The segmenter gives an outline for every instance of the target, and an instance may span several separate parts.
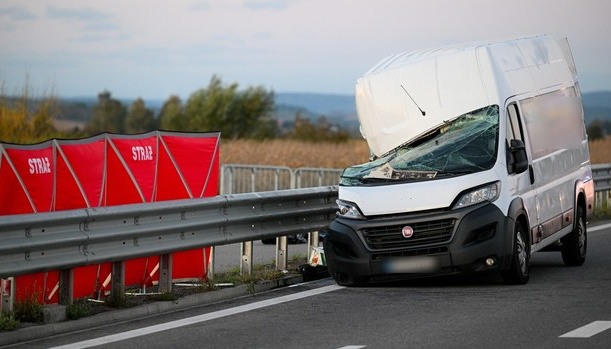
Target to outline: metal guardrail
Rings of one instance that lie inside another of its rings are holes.
[[[294,170],[288,167],[280,166],[268,166],[229,164],[221,166],[221,181],[220,194],[227,194],[289,189],[338,185],[343,169],[301,167]]]
[[[611,190],[611,164],[598,164],[596,165],[592,165],[591,167],[593,175],[593,178],[595,182],[595,191],[606,191]]]
[[[608,210],[611,206],[611,164],[599,164],[591,166],[592,170],[593,178],[595,185],[595,193],[596,197],[595,201],[596,209],[604,209]]]
[[[317,187],[300,189],[226,195],[210,198],[168,201],[144,204],[139,204],[6,216],[0,222],[0,278],[12,277],[25,274],[55,270],[60,270],[60,304],[72,304],[71,268],[92,264],[112,262],[112,294],[125,294],[124,277],[124,261],[133,258],[160,254],[159,292],[170,292],[172,285],[171,253],[196,248],[221,245],[316,231],[327,226],[335,215],[336,209],[337,187]]]
[[[336,211],[337,187],[319,187],[292,190],[228,195],[202,199],[181,200],[42,213],[7,216],[0,222],[0,277],[16,276],[30,273],[69,268],[83,265],[116,261],[158,254],[166,254],[189,249],[276,237],[293,233],[315,231],[328,225]]]

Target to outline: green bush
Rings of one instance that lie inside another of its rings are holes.
[[[43,316],[42,307],[38,300],[38,294],[35,292],[27,295],[23,300],[15,302],[14,307],[14,318],[19,321],[22,322],[43,323]]]
[[[0,312],[0,331],[11,331],[16,329],[19,328],[20,323],[14,318],[14,314],[12,313],[7,314],[3,313]]]
[[[77,300],[74,304],[67,306],[66,311],[66,315],[68,320],[74,320],[91,315],[92,305],[85,300]]]

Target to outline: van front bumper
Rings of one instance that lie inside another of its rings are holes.
[[[514,221],[506,216],[493,204],[488,203],[457,210],[429,212],[379,217],[362,220],[354,220],[338,217],[329,225],[324,242],[324,247],[327,264],[332,272],[370,280],[394,278],[419,277],[444,274],[478,272],[504,270],[510,267],[512,255]]]

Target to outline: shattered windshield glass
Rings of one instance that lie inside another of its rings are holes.
[[[454,176],[486,170],[491,168],[496,161],[499,124],[499,106],[492,105],[467,113],[447,122],[423,136],[394,150],[387,155],[368,163],[347,168],[343,172],[340,184],[347,185],[393,181],[428,180],[440,177]]]

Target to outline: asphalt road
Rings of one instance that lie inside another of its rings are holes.
[[[102,348],[341,348],[601,348],[611,348],[611,227],[597,230],[590,227],[587,262],[582,267],[564,267],[559,252],[533,254],[530,283],[520,286],[506,286],[498,276],[448,277],[380,285],[363,288],[341,288],[329,279],[304,284],[181,311],[20,344],[14,348],[47,348],[52,347],[77,348],[91,347]]]

